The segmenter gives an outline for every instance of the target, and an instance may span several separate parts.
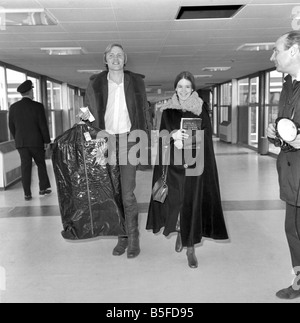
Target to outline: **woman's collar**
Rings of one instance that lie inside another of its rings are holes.
[[[167,110],[168,109],[172,109],[186,111],[192,112],[194,114],[198,116],[201,115],[202,111],[203,101],[199,96],[197,92],[193,92],[189,98],[184,102],[181,105],[179,101],[176,92],[173,96],[168,102],[161,107],[161,111]]]

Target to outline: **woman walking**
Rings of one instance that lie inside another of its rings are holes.
[[[211,123],[206,106],[197,94],[194,77],[190,72],[182,72],[176,78],[174,85],[176,93],[162,108],[163,112],[160,131],[166,130],[173,134],[170,143],[170,161],[167,172],[168,195],[164,203],[157,202],[152,196],[150,204],[147,225],[147,230],[152,230],[155,235],[164,227],[163,235],[168,236],[172,233],[178,232],[175,250],[182,253],[184,247],[187,248],[188,265],[192,268],[198,268],[198,261],[195,254],[195,245],[201,242],[203,237],[219,240],[227,240],[228,236],[222,209],[217,168],[213,147]],[[190,144],[195,143],[195,138],[191,137],[181,127],[182,118],[201,119],[202,140],[200,144],[204,149],[201,158],[204,152],[204,168],[200,175],[190,176],[187,171],[192,171],[195,165],[189,165],[188,161],[183,157],[182,163],[178,166],[178,154],[185,156],[183,148]],[[163,164],[155,165],[153,180],[153,186],[161,177],[163,170]]]

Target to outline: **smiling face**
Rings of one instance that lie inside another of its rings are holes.
[[[124,52],[120,47],[114,46],[110,51],[110,52],[106,54],[106,62],[110,71],[120,71],[124,69],[125,61],[126,57]]]
[[[178,83],[176,88],[176,92],[181,102],[183,102],[187,100],[191,95],[193,93],[193,89],[192,84],[189,80],[185,79],[181,79]]]

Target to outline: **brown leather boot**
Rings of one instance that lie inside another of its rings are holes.
[[[126,221],[128,237],[128,241],[127,258],[130,259],[136,258],[140,253],[141,252],[140,247],[139,237],[138,220],[138,214],[133,216],[128,216],[126,217]]]
[[[126,236],[122,236],[118,237],[118,243],[116,247],[114,248],[113,253],[114,256],[121,256],[125,253],[128,246],[128,237]]]
[[[189,267],[193,269],[199,268],[198,267],[198,261],[195,254],[195,248],[193,247],[188,247],[187,254]]]
[[[182,239],[181,234],[179,231],[178,234],[175,247],[175,251],[179,253],[181,253],[183,250]]]

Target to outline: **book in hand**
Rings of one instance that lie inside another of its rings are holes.
[[[201,142],[201,136],[200,132],[202,124],[202,119],[200,118],[182,118],[181,121],[181,130],[185,130],[189,133],[190,137],[188,139],[184,140],[184,149],[197,149],[197,148]]]
[[[188,130],[192,131],[201,130],[202,120],[201,118],[182,118],[181,121],[181,129],[189,131]]]

